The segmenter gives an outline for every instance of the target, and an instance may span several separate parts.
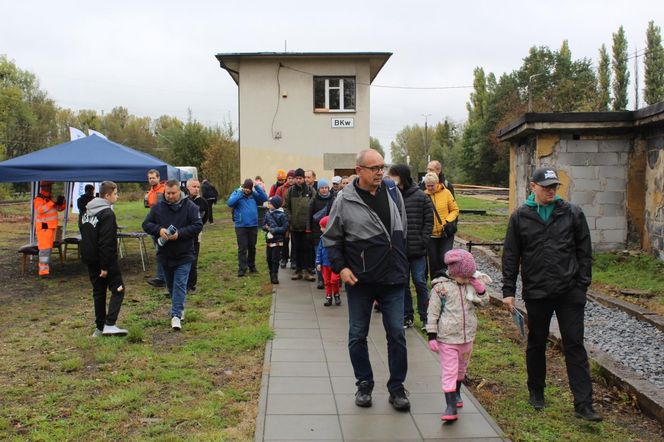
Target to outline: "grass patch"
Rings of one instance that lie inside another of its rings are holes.
[[[27,241],[25,222],[0,216],[0,281],[3,287],[0,302],[12,314],[3,326],[0,355],[0,396],[13,405],[0,408],[0,440],[252,440],[265,345],[272,335],[268,323],[271,301],[271,286],[267,283],[265,259],[256,259],[260,274],[236,278],[237,259],[235,235],[227,208],[215,206],[215,225],[205,226],[200,258],[198,292],[187,296],[186,316],[181,333],[170,330],[170,300],[164,296],[165,289],[152,289],[145,280],[153,276],[155,260],[149,241],[149,269],[143,273],[137,242],[127,240],[127,256],[119,261],[127,291],[117,325],[130,331],[125,338],[92,338],[94,315],[89,281],[85,267],[70,254],[64,264],[54,259],[51,280],[38,281],[34,265],[26,277],[16,278],[16,249]],[[138,231],[147,212],[140,202],[119,201],[115,209],[119,224],[127,231]],[[29,212],[29,203],[20,209],[11,207],[11,215]],[[76,230],[76,217],[72,216],[69,229]],[[258,253],[265,247],[259,235]]]

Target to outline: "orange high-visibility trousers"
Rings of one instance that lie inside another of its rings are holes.
[[[36,231],[38,241],[39,259],[39,276],[44,276],[49,274],[50,270],[50,259],[55,236],[56,228],[43,229],[39,228]]]

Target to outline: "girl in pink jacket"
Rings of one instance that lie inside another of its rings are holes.
[[[476,267],[472,254],[462,249],[452,249],[445,254],[444,261],[447,266],[447,276],[442,276],[433,280],[428,309],[426,329],[428,336],[430,349],[439,354],[441,367],[442,389],[445,395],[447,407],[441,417],[442,421],[455,421],[458,417],[456,409],[463,406],[460,390],[470,358],[477,327],[477,319],[475,313],[475,305],[488,305],[489,298],[484,284],[491,282],[491,278],[486,274],[476,271]]]

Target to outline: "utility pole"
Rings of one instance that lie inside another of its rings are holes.
[[[424,149],[423,149],[425,160],[426,158],[427,165],[430,160],[427,136],[428,138],[428,116],[432,115],[427,113],[428,114],[420,114],[425,118],[424,133]]]
[[[538,76],[544,75],[544,73],[539,73],[529,76],[527,88],[528,96],[528,112],[532,112],[532,101],[531,86],[532,79]]]
[[[638,62],[638,58],[639,58],[637,54],[638,52],[636,45],[635,47],[634,58],[635,86],[635,110],[639,109],[639,77]]]

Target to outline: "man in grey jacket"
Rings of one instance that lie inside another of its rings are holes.
[[[333,203],[326,231],[322,237],[335,273],[339,273],[341,279],[346,285],[349,314],[349,351],[358,389],[355,396],[356,405],[362,407],[372,406],[373,374],[368,352],[367,339],[374,300],[380,303],[383,316],[383,323],[386,333],[390,375],[387,385],[390,403],[399,411],[406,411],[411,408],[403,385],[407,372],[407,349],[403,326],[404,308],[404,287],[408,280],[408,262],[405,251],[406,227],[404,202],[400,193],[392,181],[383,182],[384,162],[382,156],[374,149],[366,149],[357,154],[355,169],[358,177],[343,190]]]

